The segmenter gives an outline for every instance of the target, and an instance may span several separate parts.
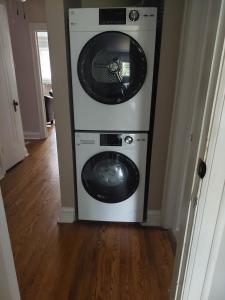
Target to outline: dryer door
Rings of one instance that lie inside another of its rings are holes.
[[[119,104],[127,101],[133,97],[141,88],[145,80],[147,69],[147,62],[145,54],[142,48],[135,39],[126,34],[114,31],[109,31],[97,35],[88,41],[81,51],[78,61],[78,77],[83,88],[90,97],[99,102],[110,105]]]
[[[88,194],[97,200],[102,202],[109,203],[117,203],[125,200],[129,198],[136,190],[138,186],[139,182],[139,172],[136,166],[133,161],[121,153],[108,151],[106,152],[102,152],[90,158],[86,163],[83,168],[81,176],[83,185]]]

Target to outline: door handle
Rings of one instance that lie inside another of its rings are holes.
[[[205,177],[207,169],[206,163],[201,159],[199,161],[197,172],[200,178],[203,179]]]
[[[14,111],[16,112],[17,111],[17,107],[19,104],[14,98],[13,103]]]

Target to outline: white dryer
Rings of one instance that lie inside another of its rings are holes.
[[[142,222],[144,211],[145,185],[146,162],[148,135],[144,133],[99,133],[75,132],[76,154],[76,167],[77,183],[78,205],[78,219],[83,220],[111,221],[132,222]]]
[[[157,13],[157,8],[144,7],[130,8],[105,8],[101,9],[93,8],[69,9],[70,38],[73,92],[75,130],[94,130],[149,131],[151,103],[154,60],[156,27]]]

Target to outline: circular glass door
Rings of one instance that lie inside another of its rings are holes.
[[[83,185],[88,194],[97,200],[107,203],[117,203],[125,200],[129,198],[136,190],[138,186],[139,182],[139,172],[136,166],[133,161],[121,153],[108,151],[106,152],[102,152],[90,158],[86,163],[83,168],[81,176]]]
[[[141,88],[145,80],[147,69],[147,63],[145,54],[142,48],[133,38],[126,34],[112,31],[113,32],[105,32],[97,35],[88,41],[81,51],[78,61],[78,77],[83,88],[90,97],[99,102],[110,105],[123,103],[132,98]]]

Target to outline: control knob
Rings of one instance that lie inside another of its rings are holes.
[[[138,10],[131,10],[129,14],[129,17],[130,21],[137,21],[139,18],[139,14]]]
[[[130,136],[126,136],[124,140],[126,142],[124,143],[131,144],[133,142],[133,138]]]

